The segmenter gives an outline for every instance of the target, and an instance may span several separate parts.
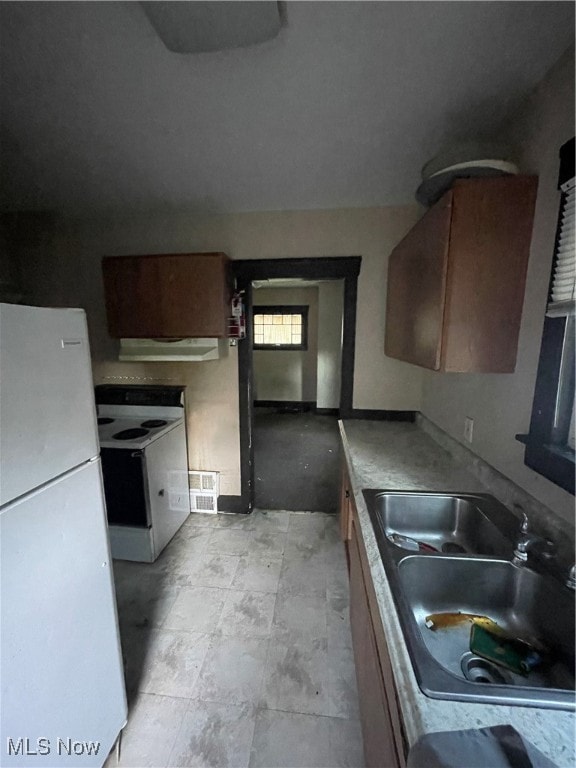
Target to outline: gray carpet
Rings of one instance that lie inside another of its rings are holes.
[[[339,437],[336,417],[319,415],[312,413],[277,413],[273,409],[255,408],[254,433],[255,507],[273,509],[320,511],[333,513],[337,511],[339,482]]]

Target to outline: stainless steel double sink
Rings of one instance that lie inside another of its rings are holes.
[[[517,519],[493,497],[486,495],[363,490],[384,566],[394,598],[407,647],[419,686],[426,695],[436,698],[574,710],[575,609],[573,592],[556,580],[511,562],[519,525]],[[426,626],[425,618],[431,614],[459,612],[485,616],[496,622],[510,637],[521,639],[542,652],[543,662],[524,676],[471,653],[469,648],[470,624],[465,622],[443,629],[432,629]],[[415,542],[421,546],[416,550],[405,549]]]

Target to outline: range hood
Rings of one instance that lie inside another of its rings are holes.
[[[178,361],[197,362],[218,359],[220,355],[220,348],[219,339],[215,338],[154,339],[124,338],[120,340],[119,361],[162,361],[169,362]]]

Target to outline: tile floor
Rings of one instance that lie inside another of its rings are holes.
[[[344,551],[339,539],[336,517],[327,514],[256,510],[252,515],[192,515],[154,565],[114,561],[119,616],[129,702],[129,720],[123,736],[120,766],[208,766],[212,768],[333,767],[362,768],[363,756],[348,612],[348,582]],[[106,767],[117,765],[112,754]]]

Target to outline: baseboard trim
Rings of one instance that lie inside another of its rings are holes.
[[[339,408],[318,408],[315,401],[286,401],[264,400],[254,401],[254,408],[275,408],[282,412],[312,412],[320,415],[339,416],[340,412]]]
[[[224,512],[246,514],[252,511],[249,507],[248,502],[240,495],[220,495],[218,498],[218,512]]]
[[[282,411],[295,412],[307,412],[316,410],[316,401],[293,401],[271,400],[259,400],[254,402],[254,407],[276,408]]]
[[[407,422],[415,423],[417,411],[383,410],[359,409],[352,409],[345,417],[351,419],[380,420],[388,421]]]

